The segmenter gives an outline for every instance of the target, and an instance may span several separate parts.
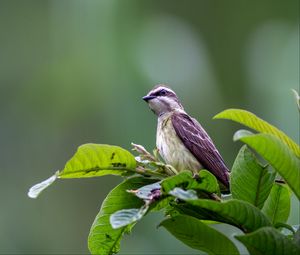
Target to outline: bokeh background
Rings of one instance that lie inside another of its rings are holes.
[[[141,99],[156,83],[167,83],[177,92],[188,112],[199,120],[211,135],[230,168],[241,144],[232,142],[233,133],[239,126],[231,122],[211,119],[215,114],[227,108],[234,107],[247,109],[279,127],[295,140],[299,142],[299,116],[290,89],[299,89],[299,0],[284,1],[196,0],[183,1],[165,0],[78,0],[26,1],[0,0],[0,240],[0,254],[81,254],[88,253],[86,242],[90,227],[107,193],[117,184],[121,182],[121,178],[112,176],[90,179],[59,181],[49,188],[36,200],[29,199],[26,194],[30,186],[52,175],[56,170],[61,169],[79,145],[89,142],[114,144],[130,149],[130,142],[142,144],[151,150],[155,145],[156,118]],[[180,243],[163,229],[155,229],[163,215],[156,214],[147,217],[136,225],[132,234],[122,242],[121,254],[191,254],[196,252]],[[290,224],[299,224],[299,204],[294,199]]]

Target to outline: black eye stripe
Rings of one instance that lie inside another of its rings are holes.
[[[172,97],[176,97],[176,94],[173,92],[167,89],[163,88],[161,88],[161,89],[153,91],[150,95],[153,96],[165,96]]]
[[[169,91],[165,90],[166,89],[162,89],[158,91],[154,94],[157,96],[165,96],[169,94]]]
[[[167,93],[168,92],[164,89],[163,89],[158,93],[161,95],[166,95]]]

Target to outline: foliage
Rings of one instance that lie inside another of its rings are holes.
[[[125,233],[130,233],[135,224],[147,214],[157,211],[164,211],[166,218],[158,225],[165,228],[176,238],[192,248],[204,251],[210,254],[240,254],[237,246],[227,235],[214,228],[213,224],[220,223],[226,223],[238,228],[244,233],[233,237],[247,248],[250,254],[298,254],[300,250],[299,240],[300,232],[299,228],[295,231],[293,226],[286,224],[290,211],[290,197],[293,192],[300,200],[300,150],[298,145],[290,138],[280,130],[247,111],[235,109],[229,109],[215,116],[215,118],[229,119],[238,122],[259,132],[255,134],[249,131],[239,130],[234,136],[235,141],[239,140],[246,144],[240,149],[231,171],[231,187],[232,197],[222,195],[216,178],[207,170],[200,170],[197,176],[193,176],[190,171],[183,171],[170,177],[170,173],[177,173],[177,170],[161,161],[155,150],[152,155],[141,145],[131,144],[139,156],[135,157],[128,151],[116,146],[97,144],[87,144],[80,146],[74,156],[68,161],[63,170],[57,172],[51,177],[45,181],[32,187],[27,195],[35,199],[42,190],[46,188],[58,179],[94,177],[110,174],[126,177],[124,181],[112,190],[105,199],[92,225],[88,239],[88,246],[91,254],[113,254],[118,252],[120,248],[120,241]],[[254,149],[268,164],[262,162],[250,148]],[[283,229],[287,229],[289,234],[285,234]]]

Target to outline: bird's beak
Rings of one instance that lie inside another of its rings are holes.
[[[155,96],[144,96],[142,99],[147,102],[150,101],[150,100],[155,98]]]

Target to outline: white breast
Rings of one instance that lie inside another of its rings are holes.
[[[171,119],[171,114],[167,114],[169,115],[159,117],[158,120],[156,141],[156,145],[162,158],[167,162],[165,163],[172,165],[175,169],[179,171],[184,170],[190,170],[196,172],[202,168],[201,164],[198,161],[192,154],[184,145],[177,135],[173,127]]]

